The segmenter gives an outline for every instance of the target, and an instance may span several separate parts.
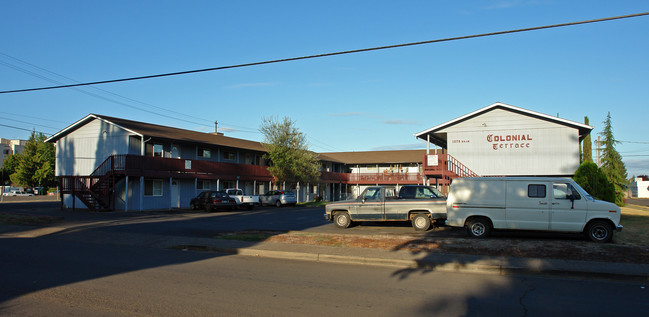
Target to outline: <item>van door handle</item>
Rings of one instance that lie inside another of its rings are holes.
[[[545,202],[539,202],[540,205],[546,205],[549,203]]]

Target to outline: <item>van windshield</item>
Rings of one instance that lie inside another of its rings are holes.
[[[578,189],[578,191],[584,194],[586,200],[593,201],[595,200],[591,195],[578,184],[575,182],[573,182],[572,185]]]

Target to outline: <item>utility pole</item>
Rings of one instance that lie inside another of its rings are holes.
[[[597,166],[600,167],[601,167],[601,148],[600,143],[601,145],[600,136],[598,136],[598,138],[596,142],[597,144]]]

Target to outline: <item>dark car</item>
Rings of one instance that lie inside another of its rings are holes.
[[[197,197],[193,198],[190,203],[190,207],[195,210],[198,209],[204,209],[208,212],[215,210],[230,210],[235,209],[237,205],[235,199],[231,197],[224,191],[205,191],[200,193]]]

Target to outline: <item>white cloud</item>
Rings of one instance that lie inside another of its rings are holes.
[[[389,119],[391,120],[384,120],[383,122],[384,124],[395,125],[415,125],[420,124],[420,122],[415,120],[394,119],[393,119]]]
[[[409,150],[426,149],[426,145],[422,143],[416,143],[412,144],[409,144],[393,145],[377,147],[370,149],[373,151],[388,151],[405,150]]]

